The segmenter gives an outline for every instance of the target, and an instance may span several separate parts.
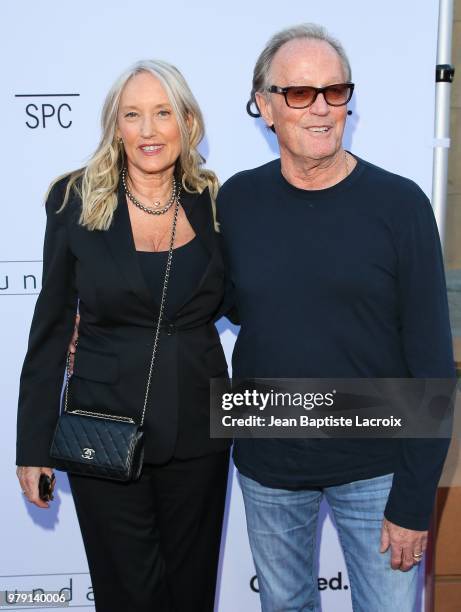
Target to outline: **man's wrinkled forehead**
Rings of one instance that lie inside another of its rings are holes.
[[[336,50],[327,41],[313,40],[303,38],[293,40],[286,43],[276,52],[270,66],[269,75],[270,83],[282,86],[289,84],[308,84],[321,86],[327,83],[342,82],[346,80],[345,71],[342,61]]]

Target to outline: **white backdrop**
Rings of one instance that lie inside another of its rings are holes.
[[[321,23],[342,40],[350,57],[356,89],[350,108],[355,112],[349,119],[345,147],[372,162],[416,180],[429,195],[431,187],[434,86],[438,2],[434,0],[388,0],[384,2],[329,0],[321,2],[267,0],[253,3],[241,0],[220,3],[209,0],[158,2],[148,0],[63,3],[53,0],[43,3],[19,0],[3,5],[0,35],[4,48],[0,57],[3,89],[0,105],[2,116],[2,204],[0,214],[0,360],[2,407],[2,437],[0,471],[2,498],[0,529],[0,590],[41,588],[52,590],[72,586],[72,606],[91,611],[91,588],[84,552],[66,478],[60,473],[57,497],[49,511],[39,510],[23,501],[14,473],[15,423],[19,373],[25,351],[30,320],[41,279],[41,256],[45,214],[41,203],[48,184],[56,175],[84,164],[99,138],[99,114],[105,94],[116,76],[135,60],[152,57],[168,60],[180,67],[199,101],[206,119],[207,137],[201,150],[222,181],[237,171],[264,163],[278,154],[274,138],[245,112],[254,63],[265,42],[275,30],[307,20]],[[236,479],[231,476],[217,608],[220,612],[252,612],[260,609],[246,536],[241,495]],[[318,564],[324,612],[347,612],[351,609],[347,574],[331,521],[324,507],[319,529],[323,535]],[[236,329],[221,321],[220,330],[227,355],[230,360]]]

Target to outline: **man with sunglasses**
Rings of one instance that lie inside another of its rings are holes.
[[[342,45],[317,25],[305,24],[274,34],[255,65],[249,112],[255,117],[260,115],[277,136],[281,157],[258,168],[239,173],[224,183],[218,198],[218,215],[241,325],[233,356],[233,376],[238,379],[267,378],[451,378],[455,376],[441,251],[434,216],[426,196],[414,182],[379,168],[342,149],[343,134],[353,88],[350,66]],[[438,481],[448,447],[448,440],[398,439],[236,439],[234,453],[244,498],[250,543],[256,567],[263,612],[318,610],[319,602],[315,563],[316,529],[320,500],[324,495],[331,507],[345,555],[355,612],[413,612],[417,593],[417,569],[426,547],[428,527]]]

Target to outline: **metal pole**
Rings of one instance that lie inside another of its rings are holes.
[[[432,204],[438,227],[442,244],[444,244],[445,236],[446,205],[447,195],[448,165],[448,152],[450,145],[450,97],[451,85],[454,75],[454,69],[451,63],[453,8],[453,0],[439,0],[438,46],[437,53],[436,80],[435,121],[433,168]]]

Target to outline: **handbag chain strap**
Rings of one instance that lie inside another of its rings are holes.
[[[170,274],[173,255],[175,236],[180,204],[180,198],[181,184],[178,190],[173,219],[171,236],[165,272],[161,298],[158,319],[155,328],[152,354],[149,368],[142,414],[139,426],[143,426],[151,384],[154,365],[157,352],[160,330],[163,317]],[[78,414],[102,418],[111,418],[109,419],[125,422],[134,423],[133,419],[129,417],[114,415],[109,415],[101,413],[81,410],[71,411]],[[65,394],[64,411],[67,412],[68,406],[68,402],[70,358],[70,353],[68,353],[66,364],[66,383]]]
[[[140,424],[141,427],[144,422],[145,413],[147,408],[148,400],[152,377],[154,364],[157,351],[161,323],[163,316],[170,273],[172,260],[177,221],[179,210],[181,185],[180,184],[178,191],[175,208],[172,229],[170,244],[165,272],[161,299],[157,324],[155,330],[153,347],[149,370],[147,382],[143,409]]]

